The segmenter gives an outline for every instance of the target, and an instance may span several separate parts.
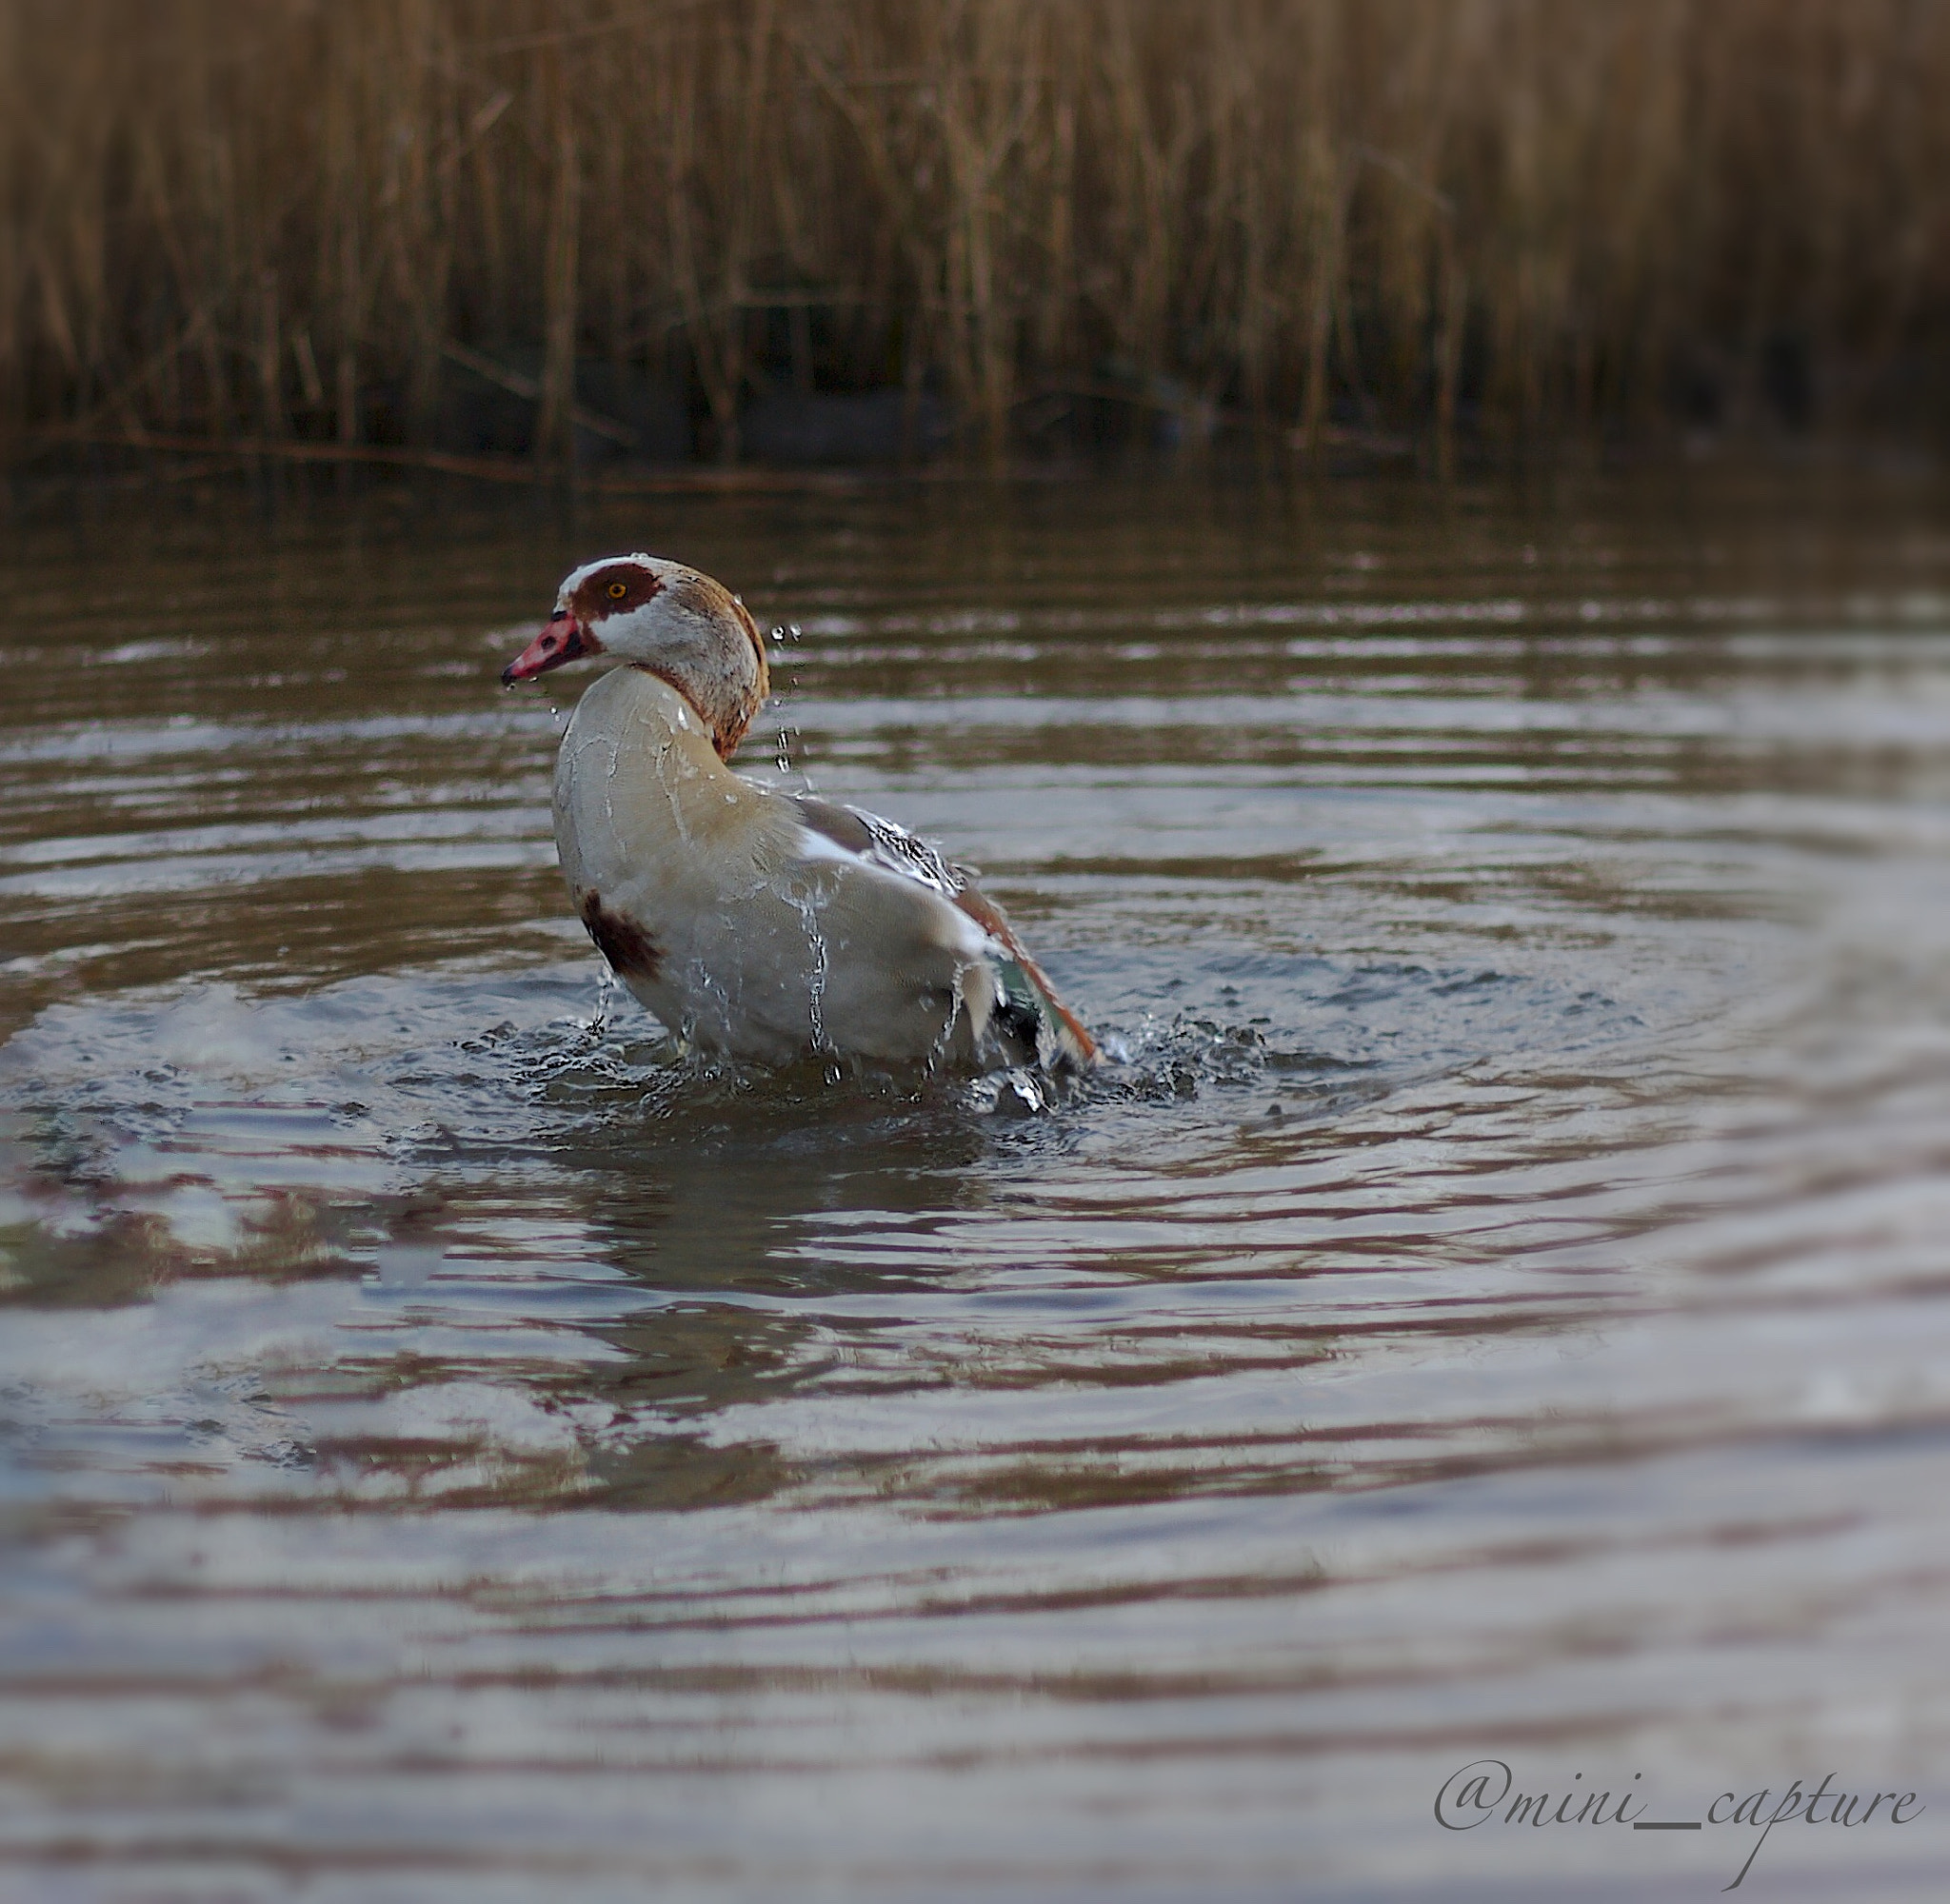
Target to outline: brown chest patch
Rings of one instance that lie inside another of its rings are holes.
[[[662,953],[651,937],[640,924],[617,911],[606,909],[599,892],[589,891],[581,907],[581,919],[601,954],[615,971],[652,980],[659,974]]]

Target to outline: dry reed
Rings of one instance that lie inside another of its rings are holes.
[[[1462,419],[1496,442],[1708,413],[1735,426],[1781,412],[1843,428],[1950,407],[1929,353],[1950,307],[1950,8],[1906,0],[16,0],[0,14],[0,460],[52,426],[223,441],[437,444],[442,383],[454,357],[527,367],[539,399],[538,455],[567,452],[579,358],[634,367],[689,390],[717,454],[736,456],[742,403],[782,367],[834,387],[937,385],[978,440],[999,454],[1042,392],[1104,384],[1250,419],[1308,442],[1334,417],[1441,439]]]

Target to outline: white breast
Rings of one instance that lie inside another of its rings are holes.
[[[817,1051],[890,1061],[968,1055],[995,1002],[985,933],[941,894],[809,836],[788,800],[743,780],[719,761],[699,717],[670,684],[632,665],[604,675],[585,694],[564,738],[555,777],[555,831],[564,872],[579,915],[633,993],[673,1031],[704,1046],[776,1063]]]

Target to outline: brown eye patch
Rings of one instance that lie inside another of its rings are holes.
[[[576,590],[569,605],[579,620],[587,624],[616,613],[627,613],[661,593],[662,585],[653,573],[639,564],[626,562],[607,565],[585,579]]]

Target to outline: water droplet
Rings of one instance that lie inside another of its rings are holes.
[[[801,915],[813,959],[808,1000],[812,1049],[817,1053],[836,1054],[836,1048],[824,1024],[823,1006],[828,970],[828,951],[812,899],[799,892],[789,890],[785,896]]]
[[[1047,1109],[1047,1101],[1040,1081],[1026,1069],[1018,1067],[1005,1074],[999,1087],[993,1109],[996,1116],[1006,1118],[1021,1118],[1038,1115]]]

